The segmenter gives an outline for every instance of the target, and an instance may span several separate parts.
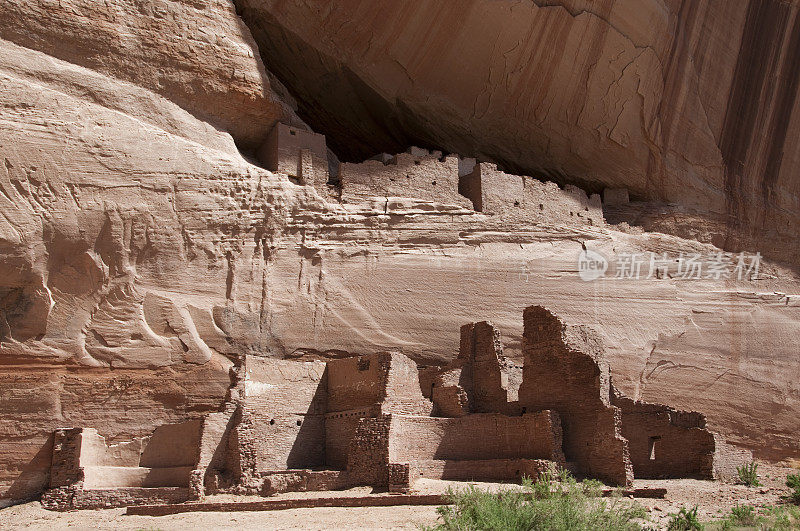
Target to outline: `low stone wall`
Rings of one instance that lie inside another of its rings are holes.
[[[84,474],[83,488],[87,490],[92,489],[107,489],[137,487],[143,488],[188,486],[192,467],[167,467],[159,468],[104,466],[83,466]]]
[[[412,471],[413,479],[420,478],[451,480],[505,481],[512,480],[518,481],[523,477],[537,478],[540,474],[558,466],[553,461],[537,459],[487,459],[483,460],[422,460],[415,462]]]
[[[121,507],[135,505],[168,504],[181,503],[191,499],[189,487],[133,488],[97,489],[86,490],[74,487],[62,487],[48,490],[44,493],[41,499],[42,506],[47,509],[62,511],[84,509],[95,509]]]
[[[512,417],[497,413],[482,413],[456,418],[392,415],[389,445],[389,462],[408,462],[438,460],[454,461],[496,459],[542,459],[563,463],[561,426],[557,414],[547,411],[543,411]]]

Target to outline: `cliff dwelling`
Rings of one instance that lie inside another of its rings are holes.
[[[41,500],[46,507],[59,510],[182,501],[220,493],[270,495],[288,491],[333,490],[365,485],[405,493],[418,478],[458,480],[513,481],[563,467],[580,477],[596,478],[612,485],[630,486],[634,478],[728,478],[750,455],[733,449],[707,428],[704,415],[631,400],[614,389],[601,340],[590,327],[567,325],[542,306],[532,306],[524,310],[523,372],[516,400],[509,396],[509,374],[498,329],[486,321],[463,325],[458,357],[446,366],[425,369],[422,379],[416,362],[397,351],[319,361],[294,361],[246,355],[237,367],[224,409],[201,420],[159,427],[152,436],[126,444],[108,445],[93,426],[55,431],[49,487]]]

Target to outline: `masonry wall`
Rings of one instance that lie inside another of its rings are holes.
[[[299,184],[317,184],[324,185],[328,179],[327,147],[324,135],[319,134],[304,130],[281,123],[276,123],[264,143],[257,152],[257,157],[264,167],[274,172],[286,173],[291,177],[297,179]]]
[[[384,413],[429,414],[432,410],[432,405],[421,393],[416,363],[408,357],[396,352],[383,352],[369,355],[332,360],[328,362],[328,412],[349,411],[355,409],[361,409],[379,405]]]
[[[633,478],[627,444],[620,431],[621,411],[610,404],[610,380],[608,367],[603,358],[601,345],[596,335],[584,327],[567,327],[544,307],[532,306],[524,310],[523,354],[525,358],[522,383],[519,392],[519,405],[529,411],[552,409],[559,413],[563,430],[564,452],[568,462],[574,462],[581,473],[612,483],[629,485]]]
[[[363,418],[359,420],[348,448],[347,471],[348,481],[353,485],[388,486],[389,446],[389,437],[391,418],[390,414],[372,418]]]
[[[455,156],[443,157],[440,151],[429,152],[413,148],[412,152],[400,153],[384,161],[378,160],[369,160],[362,163],[344,163],[340,165],[339,178],[342,189],[342,199],[346,201],[350,198],[355,199],[378,196],[397,197],[410,197],[434,202],[457,205],[472,209],[471,201],[459,193],[459,158]]]
[[[508,174],[497,169],[496,165],[488,163],[477,163],[471,173],[460,177],[459,191],[471,200],[476,210],[489,214],[510,217],[523,217],[529,221],[552,223],[588,225],[603,225],[602,202],[598,194],[587,195],[583,190],[569,184],[562,189],[554,182],[543,182],[531,177]]]
[[[467,371],[470,389],[466,390],[470,401],[470,411],[475,412],[506,412],[508,397],[507,389],[508,381],[501,368],[500,361],[502,357],[502,346],[499,332],[491,323],[484,321],[461,326],[461,333],[459,358],[468,362],[462,370]]]
[[[618,395],[614,397],[614,403],[622,410],[622,434],[628,440],[629,452],[635,478],[666,478],[695,477],[705,479],[714,479],[715,438],[713,433],[706,429],[705,419],[700,413],[678,411],[666,406],[639,402]]]
[[[471,460],[527,458],[563,461],[561,450],[561,428],[557,414],[545,410],[516,417],[495,413],[475,414],[459,418],[442,418],[419,416],[392,415],[390,432],[389,461],[396,462],[439,460]]]
[[[325,462],[325,413],[327,408],[326,373],[325,363],[320,361],[303,362],[248,356],[244,364],[243,401],[242,410],[243,424],[236,433],[240,450],[252,455],[251,461],[245,466],[252,466],[257,471],[270,471],[323,466]]]
[[[354,435],[361,419],[380,416],[380,407],[376,405],[371,407],[330,413],[325,416],[325,467],[341,470],[347,468],[347,459],[350,442]]]

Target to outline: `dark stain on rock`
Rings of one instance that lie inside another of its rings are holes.
[[[800,72],[800,55],[797,17],[791,20],[795,10],[791,5],[780,0],[750,0],[748,7],[731,88],[729,95],[720,143],[720,148],[725,165],[725,182],[724,187],[729,228],[738,233],[741,228],[748,226],[754,236],[763,224],[772,188],[777,181],[792,107],[798,88],[797,77]],[[792,45],[786,47],[787,53],[781,59],[780,52],[789,26],[794,33],[790,37]],[[763,201],[745,209],[745,204],[758,199],[758,188]]]

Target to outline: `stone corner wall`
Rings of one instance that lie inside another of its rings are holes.
[[[549,409],[559,412],[564,433],[564,451],[567,462],[574,462],[580,473],[612,483],[626,485],[632,483],[633,473],[628,452],[628,445],[621,433],[622,412],[610,404],[610,376],[597,342],[590,339],[587,329],[570,329],[547,309],[540,306],[532,306],[524,309],[523,353],[524,357],[523,380],[519,392],[519,404],[528,411]],[[582,344],[591,347],[584,351]],[[577,336],[583,341],[574,341]]]

